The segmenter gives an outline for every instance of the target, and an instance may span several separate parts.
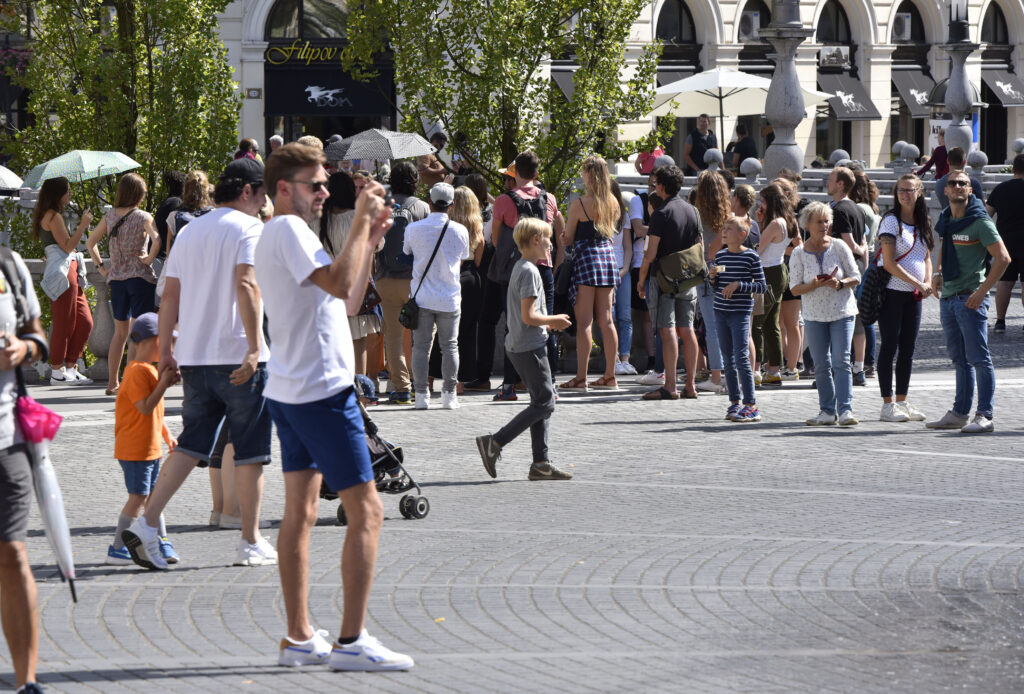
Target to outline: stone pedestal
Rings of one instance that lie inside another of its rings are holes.
[[[966,152],[970,152],[973,140],[973,131],[970,119],[973,104],[971,87],[968,80],[965,68],[967,57],[981,46],[967,42],[956,42],[942,45],[941,48],[949,54],[951,59],[951,72],[946,88],[944,101],[946,109],[951,114],[951,124],[945,128],[945,141],[947,148],[960,147]]]
[[[90,350],[96,359],[94,363],[88,370],[88,377],[100,383],[108,380],[109,374],[108,356],[110,343],[114,330],[114,323],[109,298],[109,288],[105,279],[95,268],[92,263],[88,261],[87,270],[87,278],[89,282],[95,289],[96,306],[93,311],[94,326],[87,343]]]
[[[795,62],[797,47],[812,34],[811,30],[796,26],[770,26],[760,31],[776,50],[776,66],[766,100],[765,115],[772,125],[776,137],[765,153],[764,174],[767,179],[772,180],[783,167],[799,172],[803,169],[804,151],[796,142],[796,129],[805,117],[805,104]]]

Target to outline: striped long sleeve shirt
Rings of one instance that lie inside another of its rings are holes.
[[[746,248],[738,253],[732,253],[727,248],[723,248],[716,253],[713,263],[718,266],[725,266],[725,272],[718,272],[714,282],[714,311],[751,313],[753,309],[753,294],[766,292],[767,285],[762,265],[758,254],[754,251]],[[739,283],[738,289],[727,300],[722,294],[722,289],[735,281]]]

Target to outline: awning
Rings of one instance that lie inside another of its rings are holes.
[[[381,69],[374,82],[366,83],[357,81],[340,68],[322,68],[302,65],[298,67],[268,65],[265,70],[265,115],[316,116],[389,116],[394,112],[389,97],[393,92],[393,71]]]
[[[892,71],[892,81],[910,112],[912,118],[925,118],[930,117],[931,111],[928,105],[930,91],[935,86],[935,82],[920,69],[894,69]]]
[[[551,75],[552,80],[556,83],[565,95],[567,99],[571,101],[574,93],[574,78],[575,66],[568,68],[559,68],[561,69],[552,68]]]
[[[847,73],[819,73],[817,77],[819,88],[823,91],[836,95],[828,100],[839,121],[881,120],[881,116],[861,82]]]
[[[1024,106],[1024,84],[1019,77],[1009,72],[1005,68],[995,69],[982,67],[982,79],[996,95],[1004,107],[1017,107]]]
[[[690,77],[696,74],[696,70],[692,68],[676,67],[674,68],[659,68],[656,75],[657,85],[659,87]]]

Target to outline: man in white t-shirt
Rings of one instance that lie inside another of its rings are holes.
[[[398,670],[413,667],[413,659],[389,650],[365,632],[365,621],[383,515],[366,442],[364,424],[353,385],[354,359],[348,316],[357,314],[367,286],[371,254],[391,223],[391,208],[385,204],[383,186],[371,181],[358,196],[350,237],[333,262],[310,225],[317,225],[327,193],[323,153],[295,142],[279,149],[269,158],[265,174],[267,188],[275,205],[275,217],[267,223],[255,252],[256,277],[266,297],[273,354],[268,365],[267,401],[279,435],[285,484],[285,510],[279,534],[280,571],[288,632],[280,647],[279,664],[289,666],[325,664],[336,670]],[[310,531],[316,521],[321,481],[338,494],[348,519],[341,564],[344,601],[341,632],[333,647],[309,621],[308,594],[308,560]]]
[[[455,410],[459,407],[456,394],[457,378],[459,367],[458,336],[461,307],[461,261],[470,257],[468,229],[463,225],[449,219],[448,213],[455,196],[454,188],[448,182],[435,183],[430,190],[431,214],[424,219],[408,225],[404,237],[403,252],[413,256],[413,269],[411,288],[419,308],[418,323],[413,333],[412,367],[413,371],[416,409],[429,409],[428,366],[435,325],[442,358],[442,408]]]
[[[221,427],[227,427],[235,450],[236,487],[241,511],[241,538],[236,549],[235,565],[250,566],[277,564],[277,553],[258,531],[264,465],[270,461],[271,423],[263,395],[269,351],[262,339],[262,305],[253,270],[255,248],[263,225],[256,216],[267,200],[263,184],[263,165],[250,158],[239,158],[226,167],[215,188],[216,209],[189,223],[179,234],[164,270],[167,278],[160,313],[160,371],[174,370],[184,381],[183,426],[176,449],[169,455],[146,505],[146,512],[122,534],[134,561],[144,567],[165,570],[169,567],[161,551],[160,514],[195,466],[208,464]],[[173,334],[176,323],[179,335],[175,344]]]

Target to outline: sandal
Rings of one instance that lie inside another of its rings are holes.
[[[584,393],[588,390],[586,378],[578,378],[578,377],[564,383],[558,385],[558,392],[580,392]]]
[[[601,378],[589,383],[589,387],[598,390],[618,390],[617,382],[615,376],[602,376]]]
[[[676,392],[672,392],[662,387],[655,390],[645,393],[642,397],[643,400],[676,400],[680,398],[680,395]]]
[[[109,388],[105,390],[105,395],[110,396],[116,396],[117,393],[119,389],[119,387],[114,387],[116,388],[110,389]]]
[[[698,395],[696,391],[688,391],[684,390],[681,395],[682,398],[687,399],[697,399]]]

